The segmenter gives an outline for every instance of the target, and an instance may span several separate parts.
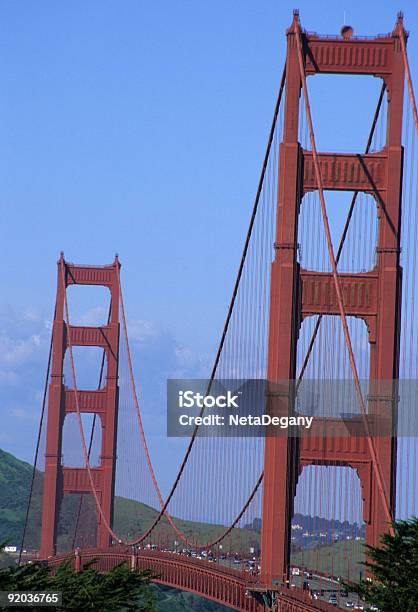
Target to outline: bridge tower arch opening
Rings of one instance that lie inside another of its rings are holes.
[[[268,381],[296,380],[297,342],[302,319],[312,315],[343,315],[358,317],[364,320],[369,331],[371,381],[395,381],[398,377],[402,269],[399,262],[402,179],[402,123],[405,68],[400,37],[405,37],[401,15],[392,34],[370,38],[320,36],[301,31],[298,13],[294,13],[293,22],[287,33],[286,81],[283,138],[279,150],[279,170],[276,225],[275,256],[271,270],[268,370]],[[385,142],[381,151],[351,154],[327,152],[316,153],[299,143],[299,122],[302,99],[301,92],[306,76],[319,74],[368,75],[382,79],[388,94]],[[297,250],[298,225],[302,198],[308,192],[318,190],[318,172],[324,190],[345,190],[371,194],[378,203],[378,230],[375,267],[368,272],[338,273],[341,298],[336,295],[336,280],[331,273],[305,269],[298,263]],[[290,532],[297,481],[303,456],[301,445],[295,437],[266,437],[264,464],[261,579],[266,586],[278,585],[289,578]],[[377,545],[382,534],[388,530],[387,510],[395,516],[396,439],[389,434],[372,439],[373,451],[366,443],[364,456],[358,451],[357,436],[351,442],[351,462],[361,462],[361,476],[368,514],[366,524],[366,543]],[[369,409],[377,415],[388,412],[392,415],[394,387],[369,402]],[[323,464],[334,463],[341,459],[329,448],[324,448]],[[287,409],[291,414],[294,408],[289,394]]]
[[[86,462],[83,467],[68,467],[63,464],[63,429],[66,418],[80,415],[81,422],[85,413],[98,417],[101,428],[101,443],[99,465],[90,468],[90,473],[103,515],[108,524],[112,525],[116,458],[118,401],[119,316],[119,288],[118,277],[120,265],[117,256],[113,264],[106,266],[80,266],[66,262],[62,254],[58,266],[56,306],[53,325],[51,372],[48,395],[44,484],[40,556],[47,559],[56,553],[59,519],[64,497],[73,495],[91,497],[92,490]],[[107,324],[98,326],[73,326],[66,319],[66,290],[71,285],[92,285],[106,287],[110,292],[110,306]],[[73,347],[94,347],[102,351],[106,365],[103,380],[95,389],[77,389],[71,373],[64,378],[64,367],[65,357]],[[107,548],[111,542],[110,536],[101,514],[97,519],[96,547]],[[84,431],[85,439],[88,446],[90,431]]]

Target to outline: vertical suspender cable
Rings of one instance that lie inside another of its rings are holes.
[[[322,177],[316,147],[307,89],[306,78],[302,54],[302,46],[300,25],[298,27],[296,38],[300,74],[305,102],[305,108],[309,130],[317,187],[319,194],[323,223],[325,231],[328,251],[330,260],[340,315],[345,339],[349,357],[350,366],[353,374],[356,391],[362,415],[367,438],[367,442],[372,459],[372,465],[380,495],[382,499],[386,518],[389,524],[389,530],[393,533],[392,523],[393,519],[386,491],[386,487],[381,473],[380,464],[370,431],[366,416],[366,410],[358,376],[357,368],[346,318],[340,280],[337,270],[337,266],[334,254],[330,229],[326,208],[323,190]]]
[[[29,493],[26,510],[24,525],[22,534],[18,562],[20,566],[24,542],[26,534],[30,510],[30,506],[32,499],[34,483],[36,475],[36,468],[38,457],[43,423],[45,412],[46,401],[48,388],[49,375],[52,355],[53,339],[53,326],[52,329],[49,351],[47,371],[45,379],[44,389],[41,412],[36,445],[33,468],[32,473]],[[55,305],[54,314],[54,321],[55,319],[56,309]]]
[[[271,148],[273,141],[277,119],[284,89],[286,68],[284,68],[282,75],[279,91],[277,98],[267,145],[257,190],[249,226],[239,267],[231,299],[220,342],[212,369],[211,374],[210,381],[213,381],[217,371],[236,300],[244,266],[254,225],[268,163]],[[151,528],[151,531],[165,513],[171,499],[176,489],[183,472],[193,446],[197,434],[198,426],[193,433],[176,477],[164,505]],[[259,479],[258,484],[262,481]]]
[[[83,493],[81,493],[79,500],[78,510],[77,512],[74,531],[72,543],[72,547],[74,550],[76,541],[78,528],[81,514],[81,510],[83,501]],[[93,442],[95,426],[97,421],[97,413],[94,413],[89,443],[88,452],[88,456],[90,460],[90,458]],[[106,352],[103,348],[103,352],[100,369],[98,385],[98,390],[101,388],[106,357]],[[111,309],[111,303],[110,303],[107,321],[107,325],[110,323]]]
[[[343,230],[336,255],[336,264],[339,262],[350,224],[359,192],[357,190],[353,195]],[[297,389],[300,384],[308,364],[319,329],[323,315],[321,313],[317,319],[315,325],[307,350],[298,378]],[[371,146],[384,96],[386,89],[386,84],[383,82],[381,89],[372,124],[369,134],[365,150],[366,155],[369,151]]]
[[[405,36],[405,31],[402,25],[399,35],[406,74],[407,84],[410,97],[411,103],[415,126],[418,134],[418,115],[415,97],[412,80],[408,58],[406,49]]]

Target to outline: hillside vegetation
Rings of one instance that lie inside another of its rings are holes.
[[[32,466],[27,463],[0,449],[0,540],[15,545],[20,545],[32,475]],[[134,500],[116,496],[114,512],[114,530],[123,537],[131,538],[145,532],[158,515],[158,510]],[[79,495],[66,495],[61,508],[59,523],[58,548],[62,550],[72,549],[74,525],[79,506]],[[41,501],[43,474],[38,471],[35,478],[33,495],[24,546],[29,549],[38,549],[40,541],[41,521]],[[226,526],[174,519],[179,528],[189,537],[203,542],[207,542],[215,539],[224,532]],[[232,529],[229,541],[231,550],[239,550],[244,533],[246,542],[250,546],[259,547],[260,532],[252,527],[244,530],[240,529]],[[90,535],[94,532],[95,522],[95,506],[91,495],[83,495],[81,530]],[[172,543],[174,538],[172,529],[167,520],[162,518],[158,530],[158,536],[161,542],[167,541]]]
[[[27,501],[32,475],[32,466],[27,463],[0,449],[0,541],[20,546],[26,510]],[[347,576],[348,558],[350,562],[350,572],[358,574],[349,577],[356,579],[361,568],[360,562],[364,560],[363,540],[356,541],[354,539],[320,545],[312,545],[301,552],[292,553],[292,564],[336,575]],[[120,535],[129,539],[145,532],[159,514],[156,509],[134,500],[115,496],[114,529]],[[58,546],[59,551],[72,550],[74,543],[74,526],[79,507],[80,499],[79,495],[66,495],[62,504],[59,523]],[[41,529],[41,501],[43,474],[37,471],[34,484],[34,491],[24,546],[29,549],[38,549]],[[260,519],[255,519],[252,524],[248,524],[245,528],[234,528],[224,546],[224,551],[240,551],[244,540],[246,548],[259,549],[261,524]],[[178,527],[192,541],[198,540],[203,543],[214,540],[224,532],[226,526],[174,519]],[[353,536],[362,533],[357,526],[300,515],[296,515],[294,519],[306,529],[311,530],[317,522],[322,530],[331,531],[344,530]],[[88,542],[87,535],[91,539],[95,532],[96,514],[92,495],[83,495],[82,518],[78,532]],[[175,536],[167,520],[163,517],[158,528],[158,536],[154,535],[155,541],[172,547]],[[161,592],[160,595],[164,601],[172,595]]]

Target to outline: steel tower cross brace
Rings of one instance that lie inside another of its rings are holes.
[[[63,495],[67,493],[92,493],[87,468],[63,467],[62,462],[62,432],[66,415],[77,412],[75,389],[63,385],[63,366],[65,354],[69,347],[68,328],[64,318],[65,293],[69,285],[89,285],[104,286],[109,289],[111,301],[109,324],[100,327],[70,326],[71,346],[94,346],[105,350],[106,375],[104,388],[77,391],[80,412],[98,415],[102,431],[102,437],[100,465],[90,469],[104,516],[108,523],[112,523],[115,475],[117,432],[118,396],[119,320],[119,294],[118,269],[120,265],[117,256],[113,264],[106,266],[80,266],[67,263],[62,254],[58,266],[56,310],[53,325],[52,369],[48,393],[48,408],[41,541],[40,558],[48,558],[56,553],[57,525]],[[97,512],[97,523],[96,544],[98,548],[107,548],[110,544],[109,532]]]
[[[339,316],[332,274],[301,269],[296,258],[300,204],[304,194],[317,188],[312,152],[303,149],[298,141],[298,125],[301,85],[296,36],[302,36],[305,75],[326,74],[369,75],[385,79],[388,100],[386,143],[381,151],[366,155],[356,154],[318,153],[324,190],[361,191],[372,195],[376,203],[378,222],[377,264],[369,273],[339,274],[346,315],[362,318],[367,325],[370,347],[370,378],[371,382],[394,381],[398,378],[402,271],[399,263],[400,241],[403,150],[401,142],[404,86],[404,67],[400,37],[406,36],[400,15],[393,34],[372,38],[323,37],[301,31],[297,12],[287,34],[286,82],[283,141],[280,145],[275,254],[271,274],[268,356],[268,380],[274,382],[295,379],[297,342],[301,322],[305,317],[320,314]],[[354,437],[316,438],[266,437],[264,464],[261,579],[266,586],[275,586],[288,578],[290,555],[290,526],[298,476],[305,465],[339,465],[356,469],[361,483],[367,544],[376,545],[388,527],[383,504],[374,473],[372,460],[366,441],[360,434]],[[389,434],[372,439],[393,515],[395,510],[396,439]],[[392,415],[394,382],[388,396],[377,396],[369,405],[369,413]],[[288,400],[281,402],[282,408],[289,409]]]

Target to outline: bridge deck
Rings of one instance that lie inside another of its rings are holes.
[[[66,560],[70,561],[75,568],[96,559],[94,567],[106,572],[121,562],[128,562],[132,569],[151,569],[156,575],[155,582],[174,588],[191,592],[236,610],[248,612],[260,612],[264,610],[264,606],[248,593],[249,590],[262,588],[259,577],[215,563],[157,550],[139,550],[134,553],[125,549],[104,550],[94,549],[85,549],[77,553],[65,554],[57,556],[48,560],[48,564],[53,567]],[[320,611],[329,612],[336,608],[325,602],[312,600],[307,593],[298,588],[288,589],[284,588],[278,592],[279,611],[284,612],[316,612]]]

